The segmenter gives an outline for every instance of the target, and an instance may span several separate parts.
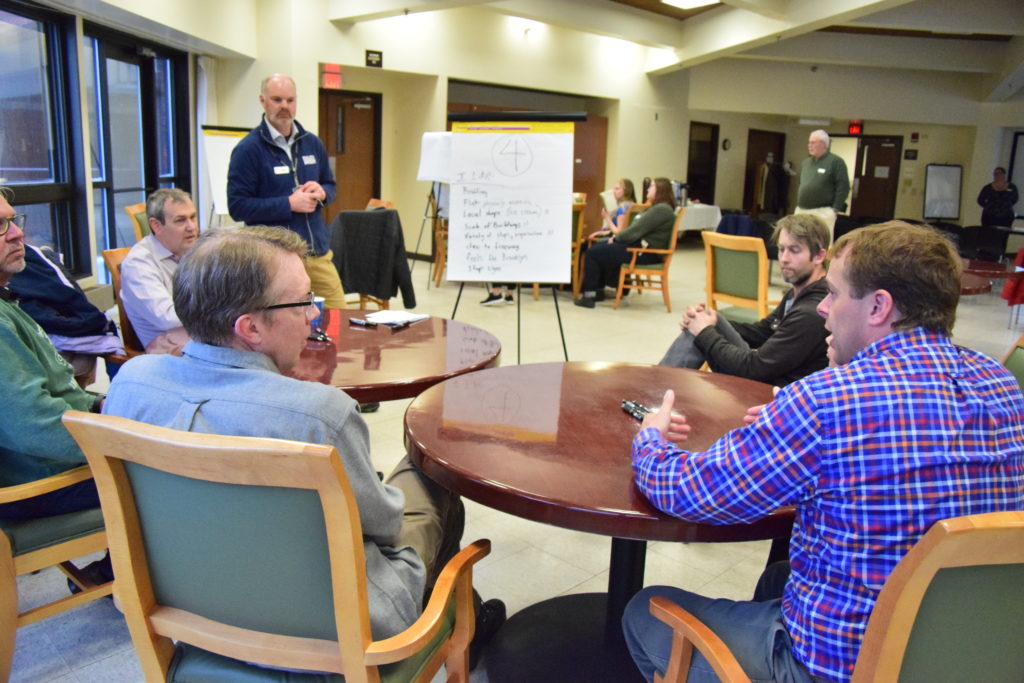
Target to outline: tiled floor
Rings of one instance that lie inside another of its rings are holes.
[[[602,590],[606,587],[610,539],[546,526],[520,519],[468,501],[466,539],[491,538],[492,554],[477,566],[475,583],[483,597],[501,597],[511,613],[540,600],[561,594]],[[667,314],[657,293],[629,296],[618,311],[605,302],[593,311],[572,306],[569,297],[559,294],[559,304],[570,360],[615,360],[656,363],[677,333],[678,313],[689,303],[701,300],[704,286],[703,252],[698,237],[690,235],[682,243],[672,266],[672,298],[675,312]],[[123,620],[109,600],[101,600],[18,631],[13,681],[136,681],[143,680]],[[646,583],[669,583],[717,597],[748,598],[767,555],[767,542],[735,544],[650,544],[647,558]],[[1008,329],[1008,308],[995,294],[968,298],[961,302],[954,340],[999,358],[1024,329]],[[560,361],[563,357],[555,308],[549,291],[536,302],[528,295],[522,299],[522,362]],[[516,363],[516,306],[480,307],[477,302],[485,296],[480,285],[466,285],[455,318],[488,329],[503,342],[502,364]],[[403,453],[402,420],[408,401],[384,403],[379,412],[365,416],[371,428],[373,456],[379,470],[388,471]],[[455,283],[426,289],[427,265],[417,262],[413,272],[419,304],[416,310],[450,318],[459,288]],[[24,605],[67,590],[63,579],[55,569],[19,579],[19,595]],[[479,669],[471,679],[477,683],[487,681]],[[774,283],[780,283],[776,265]]]

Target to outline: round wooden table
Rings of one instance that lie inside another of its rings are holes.
[[[601,676],[597,680],[631,680],[636,674],[628,657],[623,660],[619,620],[626,602],[642,586],[646,540],[722,542],[782,538],[781,551],[787,546],[794,510],[782,509],[753,524],[716,526],[685,521],[657,511],[634,486],[629,447],[640,423],[620,409],[623,398],[657,407],[666,388],[675,389],[678,407],[693,427],[686,448],[705,449],[730,429],[742,426],[747,407],[772,400],[770,385],[720,374],[636,364],[592,362],[573,362],[513,366],[486,370],[448,380],[421,393],[406,412],[406,442],[412,459],[426,475],[451,490],[487,506],[535,521],[613,537],[608,594],[575,595],[546,601],[515,614],[500,632],[487,654],[489,680],[588,680],[580,666]]]
[[[342,389],[360,403],[367,403],[416,397],[424,390],[446,379],[496,366],[500,360],[501,345],[497,338],[484,330],[465,323],[433,317],[413,323],[401,330],[382,325],[374,328],[349,325],[350,318],[364,318],[369,311],[349,309],[339,310],[329,309],[324,311],[322,327],[332,341],[308,341],[297,365],[288,374],[296,378],[323,382]]]
[[[975,259],[969,259],[964,261],[963,273],[979,276],[990,279],[1017,279],[1024,278],[1024,271],[1018,271],[1013,264],[1008,263],[984,261]]]

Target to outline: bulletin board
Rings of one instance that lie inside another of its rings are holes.
[[[959,220],[960,216],[961,190],[962,184],[962,166],[945,164],[928,164],[926,168],[923,215],[925,219]]]

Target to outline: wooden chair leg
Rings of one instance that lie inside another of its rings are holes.
[[[626,273],[624,270],[620,270],[619,277],[619,281],[614,302],[613,303],[613,309],[617,309],[619,306],[622,297],[625,284]]]
[[[533,300],[538,302],[539,298],[539,283],[533,283]]]
[[[661,280],[662,290],[664,300],[666,307],[668,313],[671,313],[671,309],[669,289],[669,284],[667,274],[661,276]]]
[[[17,578],[9,540],[5,533],[0,532],[0,681],[8,681],[14,654],[18,619]]]

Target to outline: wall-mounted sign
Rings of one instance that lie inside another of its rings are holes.
[[[918,156],[918,150],[914,149],[904,149],[904,160],[917,160]]]
[[[383,55],[382,51],[376,50],[365,50],[365,66],[367,67],[382,68],[383,64]]]

